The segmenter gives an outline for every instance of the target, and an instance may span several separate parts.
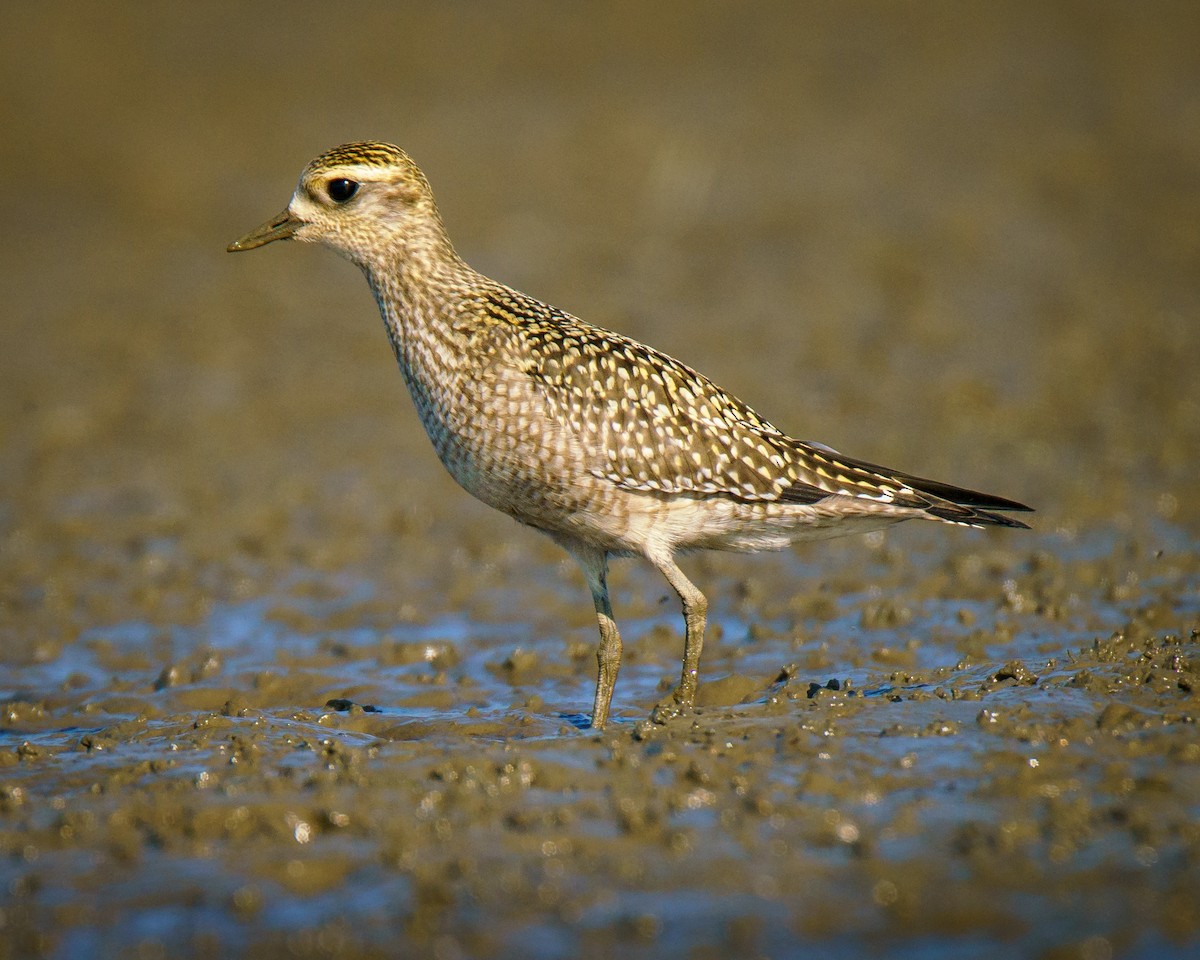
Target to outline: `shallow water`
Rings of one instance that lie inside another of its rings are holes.
[[[555,5],[508,3],[474,9],[358,4],[333,44],[327,7],[291,5],[287,19],[218,4],[139,13],[23,7],[1,39],[8,135],[0,145],[12,246],[0,267],[7,312],[0,336],[0,957],[205,956],[1125,958],[1188,958],[1200,951],[1200,522],[1194,470],[1200,453],[1200,212],[1198,31],[1182,8],[1146,17],[1116,5],[1009,5],[995,9],[690,5],[687,17],[613,4],[570,15]],[[478,267],[588,318],[668,349],[741,395],[782,427],[862,457],[1031,502],[1033,531],[970,532],[923,523],[773,555],[685,557],[712,610],[696,714],[662,725],[647,718],[677,678],[682,622],[670,591],[644,564],[618,562],[611,588],[626,647],[610,730],[587,729],[594,678],[595,620],[579,573],[551,543],[470,501],[443,475],[413,414],[360,278],[338,259],[295,244],[228,259],[224,244],[280,208],[301,165],[329,144],[363,135],[399,140],[426,169],[461,252]]]

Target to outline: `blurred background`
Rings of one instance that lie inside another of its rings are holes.
[[[251,927],[291,932],[316,923],[313,874],[291,872],[298,845],[330,859],[322,917],[368,917],[383,957],[398,933],[476,930],[524,958],[532,928],[546,957],[577,934],[570,901],[542,927],[521,925],[556,882],[647,955],[733,956],[703,923],[742,910],[785,945],[801,930],[831,947],[909,938],[910,956],[1010,956],[1008,936],[1048,957],[1102,958],[1136,942],[1148,957],[1195,942],[1195,689],[1190,684],[1200,520],[1200,18],[1188,2],[832,3],[300,2],[6,5],[0,39],[0,677],[0,929],[0,956],[172,955],[185,944],[258,951]],[[705,671],[754,686],[797,658],[819,678],[926,668],[1021,722],[978,726],[975,705],[920,702],[806,700],[803,674],[775,709],[792,733],[778,744],[762,697],[744,709],[748,745],[718,776],[706,742],[637,745],[626,735],[676,669],[675,602],[641,564],[618,566],[613,589],[630,645],[613,748],[562,719],[589,697],[594,620],[579,574],[556,547],[464,496],[442,472],[412,409],[365,283],[348,263],[299,243],[230,258],[225,245],[283,208],[304,163],[336,143],[367,137],[401,144],[427,172],[458,251],[479,270],[591,321],[655,345],[702,371],[789,432],[859,457],[1031,503],[1035,532],[987,537],[925,526],[771,558],[713,556],[688,560],[729,629],[706,649]],[[668,782],[678,836],[721,839],[670,852],[637,811]],[[425,821],[428,789],[457,796],[451,845]],[[376,697],[391,713],[319,713],[328,696]],[[1030,675],[1081,649],[1093,660],[1047,687]],[[449,765],[492,772],[508,807],[488,800]],[[542,869],[562,835],[579,850],[560,883]],[[773,893],[760,870],[777,839],[792,844]],[[879,731],[897,718],[939,741],[895,738],[888,754]],[[846,717],[840,742],[804,732],[810,717]],[[535,821],[513,778],[535,783],[549,812]],[[1025,753],[1039,736],[1064,746],[1037,766]],[[537,758],[534,774],[504,767],[516,747]],[[752,811],[743,773],[757,762],[760,799]]]
[[[351,267],[317,248],[291,246],[231,259],[224,245],[285,205],[302,165],[332,144],[360,137],[397,141],[426,169],[459,252],[480,270],[597,323],[655,344],[708,374],[788,431],[876,461],[996,491],[1037,505],[1042,527],[1137,523],[1149,515],[1194,526],[1200,341],[1200,32],[1186,3],[764,4],[349,3],[302,3],[137,6],[19,5],[7,11],[2,46],[3,323],[0,327],[0,531],[8,553],[165,531],[194,559],[255,542],[260,550],[313,549],[311,529],[286,543],[300,516],[368,532],[430,519],[447,546],[476,529],[507,536],[510,522],[466,501],[444,480],[410,407],[364,282]]]

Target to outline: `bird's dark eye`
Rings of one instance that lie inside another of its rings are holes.
[[[342,204],[351,199],[356,193],[359,187],[359,182],[344,178],[337,178],[329,181],[326,186],[326,190],[329,196],[335,203]]]

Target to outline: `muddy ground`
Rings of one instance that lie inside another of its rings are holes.
[[[1184,958],[1200,953],[1200,513],[1196,470],[1200,445],[1200,29],[1188,4],[621,4],[22,5],[7,11],[0,41],[0,190],[5,218],[0,335],[0,957],[621,957]],[[1034,504],[1033,531],[973,532],[927,524],[765,556],[696,555],[685,562],[713,609],[696,716],[656,726],[646,716],[676,676],[682,624],[669,588],[639,563],[617,565],[613,600],[628,646],[609,731],[588,731],[595,625],[581,576],[554,546],[466,498],[443,473],[417,423],[361,277],[330,253],[291,244],[232,259],[224,244],[281,208],[303,163],[330,144],[368,136],[401,142],[427,170],[458,248],[476,267],[576,313],[659,346],[706,372],[791,432],[878,461]]]

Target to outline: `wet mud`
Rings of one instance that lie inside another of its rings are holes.
[[[1200,952],[1200,385],[1200,74],[1197,30],[1185,7],[1057,4],[972,8],[707,4],[672,10],[507,3],[479,8],[291,5],[285,17],[221,4],[124,12],[26,6],[1,38],[7,135],[0,146],[10,243],[0,268],[5,306],[0,332],[0,957],[618,957],[1187,958]],[[648,716],[677,678],[683,626],[670,588],[637,562],[617,563],[611,589],[627,649],[608,731],[589,730],[596,627],[581,576],[552,544],[466,498],[441,471],[405,395],[365,286],[350,265],[299,244],[230,259],[224,244],[281,207],[302,164],[324,147],[361,136],[397,140],[426,168],[460,253],[481,269],[582,316],[658,345],[710,375],[785,429],[875,461],[1027,501],[1034,531],[973,532],[925,523],[764,556],[692,555],[683,566],[709,597],[711,621],[695,714],[656,724]]]

